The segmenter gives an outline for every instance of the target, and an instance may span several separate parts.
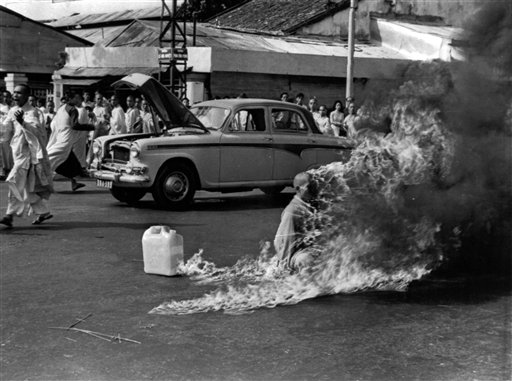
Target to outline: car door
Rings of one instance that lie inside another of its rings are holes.
[[[312,133],[308,123],[301,111],[296,109],[278,106],[279,107],[272,107],[270,112],[272,134],[274,147],[274,157],[273,180],[287,180],[291,179],[298,173],[314,167],[317,162],[317,155],[315,146],[311,144],[310,140]]]
[[[267,127],[266,118],[266,109],[262,106],[249,106],[236,109],[232,116],[230,121],[224,130],[220,140],[220,183],[246,183],[267,181],[272,179],[273,160],[272,141],[272,135]]]
[[[317,166],[319,166],[338,161],[344,162],[348,161],[354,144],[345,137],[336,137],[319,133],[317,134],[313,134],[309,137],[311,144],[317,147],[316,152],[316,156]]]

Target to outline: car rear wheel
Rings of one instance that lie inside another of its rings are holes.
[[[154,185],[152,194],[154,199],[160,207],[167,209],[176,210],[182,209],[189,205],[192,201],[195,193],[196,187],[193,170],[187,165],[183,163],[176,163],[165,166],[158,176]]]
[[[266,187],[260,188],[266,195],[271,196],[275,196],[281,193],[282,191],[285,187],[283,186],[275,186],[271,187]]]
[[[147,192],[146,189],[115,187],[115,185],[110,191],[113,197],[119,201],[131,204],[135,203],[142,199]]]

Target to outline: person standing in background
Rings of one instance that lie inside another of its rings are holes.
[[[38,100],[35,96],[31,95],[30,95],[28,99],[28,103],[34,108],[36,113],[39,120],[39,122],[36,127],[41,129],[40,133],[46,146],[49,137],[48,137],[45,126],[44,114],[38,107]]]
[[[330,114],[330,123],[334,133],[334,136],[345,136],[346,134],[343,128],[344,115],[343,111],[344,107],[340,100],[336,100],[334,103],[333,110]]]
[[[141,109],[142,131],[144,133],[153,133],[157,132],[155,128],[153,117],[148,103],[144,98],[141,103],[142,111]]]
[[[93,109],[95,104],[94,103],[91,98],[91,93],[88,91],[84,91],[83,94],[83,101],[81,107]]]
[[[334,131],[331,127],[329,118],[327,115],[327,108],[324,104],[319,107],[319,115],[315,121],[320,131],[325,135],[329,135],[333,136],[334,135]]]
[[[119,102],[118,96],[114,94],[111,98],[111,104],[112,106],[110,122],[110,134],[113,135],[123,134],[127,133],[127,129],[125,119],[125,115],[124,111]]]
[[[126,99],[127,109],[125,113],[125,117],[126,131],[128,133],[138,133],[142,132],[142,123],[139,109],[135,108],[135,104],[134,97],[130,95]]]
[[[355,138],[357,134],[357,131],[355,127],[355,120],[357,115],[356,110],[355,104],[353,102],[347,105],[348,114],[345,118],[343,123],[343,127],[346,132],[347,137],[351,138]]]
[[[52,134],[51,127],[51,121],[52,123],[54,116],[55,118],[55,106],[54,102],[50,100],[50,101],[47,102],[46,107],[47,112],[44,115],[45,124],[45,128],[47,133],[48,141],[51,137],[51,132]]]
[[[295,98],[295,103],[300,106],[307,109],[307,107],[303,102],[304,98],[304,94],[302,93],[298,93]]]

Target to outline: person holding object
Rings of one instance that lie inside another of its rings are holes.
[[[31,224],[39,224],[53,217],[48,208],[47,201],[53,191],[52,173],[44,142],[44,135],[42,137],[39,116],[40,112],[28,103],[30,88],[23,84],[15,87],[13,96],[16,106],[10,109],[5,122],[13,131],[11,142],[14,164],[6,180],[9,186],[6,215],[0,220],[0,224],[12,227],[14,215],[22,216],[26,210],[37,215]]]
[[[296,175],[293,181],[293,186],[296,192],[294,197],[282,213],[281,220],[274,239],[274,246],[281,266],[288,269],[295,270],[300,270],[311,265],[314,258],[313,252],[308,249],[312,242],[308,242],[308,233],[313,230],[313,226],[315,219],[315,210],[311,203],[316,196],[316,190],[315,183],[312,179],[310,174],[303,172]]]

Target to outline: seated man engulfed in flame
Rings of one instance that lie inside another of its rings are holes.
[[[311,204],[316,195],[316,184],[312,179],[310,174],[304,172],[296,175],[294,179],[293,184],[296,194],[282,213],[281,217],[281,221],[274,240],[274,244],[280,264],[286,268],[299,271],[310,266],[314,259],[314,251],[310,249],[313,242],[310,236],[314,230],[315,210]]]

